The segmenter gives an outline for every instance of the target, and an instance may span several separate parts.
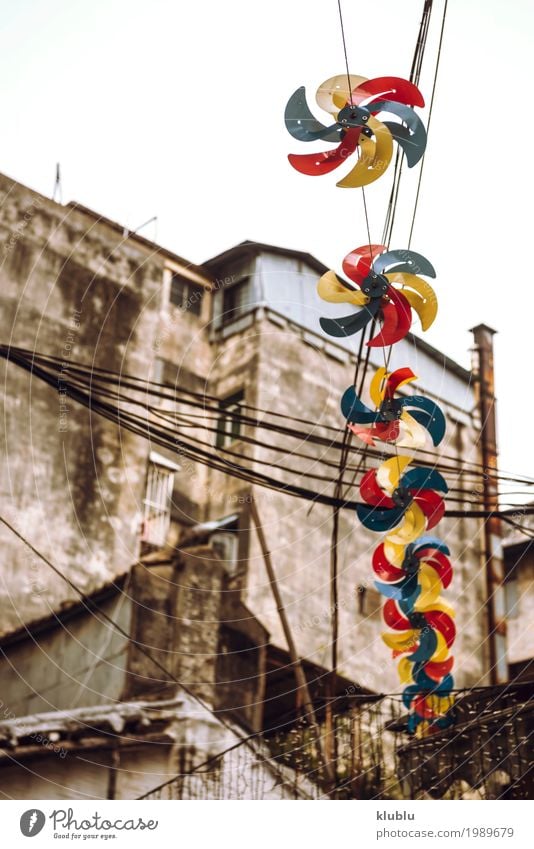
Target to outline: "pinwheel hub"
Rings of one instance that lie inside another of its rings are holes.
[[[413,499],[412,495],[408,489],[404,487],[397,487],[392,494],[392,499],[397,507],[404,508],[408,508]]]
[[[347,105],[338,113],[337,120],[343,127],[358,127],[365,126],[369,120],[371,114],[367,108],[351,105]]]
[[[361,286],[362,292],[372,299],[382,298],[387,293],[389,286],[387,279],[383,275],[375,274],[369,274],[364,280]]]
[[[391,422],[400,419],[402,412],[402,405],[399,400],[391,399],[384,399],[380,405],[379,412],[381,419],[386,422]]]
[[[415,573],[419,570],[420,562],[418,558],[413,553],[407,555],[404,559],[402,565],[402,569],[407,572],[407,574],[411,575]]]
[[[428,624],[425,616],[421,613],[417,612],[412,613],[408,614],[408,619],[412,628],[417,629],[421,629],[426,628]]]

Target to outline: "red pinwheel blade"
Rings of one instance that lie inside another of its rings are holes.
[[[450,585],[452,578],[452,567],[448,558],[441,552],[436,549],[428,548],[418,550],[417,555],[419,559],[423,560],[436,571],[442,583],[445,589]]]
[[[347,427],[351,431],[369,446],[375,446],[372,432],[373,428],[367,428],[363,426],[349,423],[348,422]]]
[[[388,599],[385,603],[383,609],[383,615],[384,621],[387,625],[395,630],[403,631],[409,629],[411,626],[409,620],[402,615],[393,599]]]
[[[385,442],[395,442],[400,432],[400,427],[398,421],[385,424],[379,423],[371,427],[366,427],[349,423],[347,426],[352,432],[370,446],[375,446],[375,438]]]
[[[399,435],[400,429],[399,421],[394,421],[386,424],[378,423],[372,427],[373,434],[379,439],[386,442],[394,442]]]
[[[445,510],[445,506],[443,498],[437,493],[432,490],[426,489],[409,491],[414,495],[414,500],[421,509],[427,519],[427,529],[433,528],[443,518]]]
[[[388,376],[384,392],[384,397],[388,399],[392,399],[399,385],[400,385],[406,381],[414,379],[416,376],[410,368],[405,367],[396,370]]]
[[[385,554],[384,545],[380,544],[374,551],[372,561],[372,566],[375,573],[380,579],[388,583],[391,583],[399,581],[406,577],[405,571],[396,567],[390,563]]]
[[[391,302],[382,307],[383,324],[380,332],[366,344],[371,347],[383,347],[394,344],[404,338],[408,332],[411,326],[411,308],[409,303],[405,297],[390,286],[387,292]]]
[[[449,648],[453,644],[456,634],[456,629],[453,621],[450,616],[442,611],[426,611],[425,616],[430,626],[442,634]]]
[[[425,664],[424,671],[433,681],[440,682],[442,678],[449,674],[452,669],[454,663],[454,659],[452,656],[442,662],[436,662],[430,661]]]
[[[396,333],[398,322],[397,310],[393,304],[387,303],[382,309],[382,317],[383,321],[381,329],[377,335],[367,342],[368,347],[384,347],[397,341],[400,341],[396,337]]]
[[[360,485],[360,495],[367,504],[378,507],[392,508],[396,506],[394,501],[390,497],[386,495],[380,487],[376,479],[376,470],[369,470],[362,478]]]
[[[378,256],[387,250],[387,246],[381,245],[369,244],[355,249],[344,258],[342,266],[345,274],[354,282],[360,286],[364,279],[369,275],[373,261]]]
[[[410,329],[412,321],[412,312],[410,304],[406,297],[402,293],[391,286],[388,291],[388,296],[393,304],[397,307],[398,317],[398,330],[403,333],[400,338],[404,338]]]
[[[419,643],[414,643],[414,644],[402,649],[397,649],[392,651],[392,658],[395,659],[403,654],[407,652],[416,652],[419,648]]]
[[[358,104],[370,98],[375,99],[382,99],[386,97],[390,100],[405,104],[409,106],[414,106],[425,107],[424,99],[420,91],[413,83],[398,77],[381,77],[367,80],[355,88],[352,93],[352,102]]]
[[[309,154],[289,154],[288,159],[293,168],[301,173],[312,176],[322,175],[330,172],[346,161],[347,157],[354,153],[358,145],[361,128],[351,128],[347,132],[343,140],[336,149],[328,151]]]

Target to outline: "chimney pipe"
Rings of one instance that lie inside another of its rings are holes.
[[[471,329],[474,336],[477,367],[478,402],[481,422],[481,434],[480,441],[483,469],[483,490],[484,510],[493,513],[499,509],[497,448],[496,405],[494,382],[493,336],[497,332],[483,323]],[[506,621],[503,584],[504,578],[502,539],[502,522],[498,516],[491,515],[484,522],[484,540],[487,586],[487,613],[490,667],[490,680],[492,684],[505,683],[508,679],[508,671],[506,641]]]

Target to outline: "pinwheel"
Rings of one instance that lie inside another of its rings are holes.
[[[304,87],[297,89],[289,99],[285,112],[285,122],[288,132],[297,140],[307,142],[321,140],[338,144],[335,149],[320,153],[288,156],[290,164],[301,173],[315,177],[333,171],[359,149],[358,164],[336,185],[349,188],[365,186],[375,181],[385,172],[392,158],[394,139],[405,153],[408,167],[413,167],[423,156],[426,145],[426,130],[412,106],[424,107],[424,100],[416,85],[401,78],[393,77],[382,77],[370,80],[359,76],[338,75],[323,82],[316,93],[316,103],[334,118],[334,122],[327,126],[317,120],[308,106]],[[399,122],[380,121],[374,116],[383,113],[395,116]]]
[[[404,686],[403,701],[409,712],[408,731],[421,736],[447,728],[454,720],[452,709],[454,684],[451,672],[455,659],[448,653],[455,638],[454,613],[440,595],[453,579],[448,547],[437,538],[425,534],[442,519],[447,484],[436,470],[411,465],[412,456],[394,456],[363,475],[360,484],[361,501],[355,509],[363,526],[386,535],[372,556],[376,587],[385,598],[383,618],[390,631],[381,636],[399,662],[399,677]],[[415,84],[393,76],[369,80],[361,76],[341,75],[325,81],[316,92],[317,105],[331,117],[327,123],[320,123],[309,108],[303,86],[293,93],[286,106],[285,121],[289,133],[300,142],[327,142],[336,146],[325,152],[288,156],[291,165],[301,173],[314,176],[331,173],[352,156],[353,168],[336,184],[341,187],[363,187],[377,180],[388,169],[396,141],[410,168],[419,162],[426,148],[426,131],[414,108],[425,106],[422,96]],[[345,279],[328,270],[318,281],[318,293],[325,302],[355,306],[350,315],[319,319],[323,332],[341,339],[370,328],[368,347],[388,347],[405,338],[411,329],[414,310],[424,331],[432,325],[437,313],[437,298],[426,278],[436,278],[435,270],[425,257],[410,250],[391,250],[385,245],[370,244],[355,249],[342,261]],[[401,396],[397,391],[417,378],[409,367],[387,372],[387,367],[377,369],[370,387],[371,408],[364,403],[352,385],[344,393],[340,405],[349,429],[371,447],[377,440],[410,450],[424,447],[428,436],[435,447],[444,439],[445,420],[441,409],[430,399],[421,395]]]
[[[437,299],[433,289],[419,274],[435,278],[436,274],[430,262],[420,254],[409,250],[387,250],[386,246],[373,244],[356,248],[346,256],[343,262],[343,269],[356,288],[329,270],[319,280],[317,290],[323,300],[333,303],[348,303],[362,308],[356,312],[339,318],[320,318],[320,325],[325,332],[334,337],[346,337],[363,330],[371,320],[380,320],[381,331],[366,344],[371,347],[381,347],[394,344],[406,336],[412,324],[412,307],[419,316],[423,331],[431,326],[437,314]]]
[[[385,624],[400,634],[385,633],[382,638],[395,654],[408,654],[399,661],[399,675],[401,683],[407,685],[402,693],[405,706],[413,711],[408,724],[415,731],[422,723],[427,723],[418,733],[446,727],[453,720],[448,714],[452,705],[451,692],[453,684],[450,674],[455,659],[447,653],[454,640],[455,632],[452,609],[439,598],[441,590],[449,585],[452,577],[452,569],[448,558],[449,548],[436,537],[426,536],[404,547],[389,543],[381,544],[373,555],[373,568],[380,581],[374,582],[378,590],[387,597],[383,611]]]
[[[411,457],[405,456],[391,457],[381,465],[378,470],[370,470],[364,474],[360,484],[360,495],[365,503],[356,505],[357,514],[364,527],[378,532],[393,531],[386,536],[389,541],[403,545],[414,541],[427,529],[434,527],[444,515],[444,501],[438,492],[446,493],[449,489],[443,478],[436,470],[419,467],[415,467],[406,472],[403,471],[412,461]]]
[[[367,444],[373,446],[375,439],[395,444],[399,447],[420,448],[425,446],[425,428],[429,434],[435,447],[441,442],[445,433],[445,419],[440,408],[428,398],[421,396],[412,396],[395,399],[395,390],[417,379],[416,375],[408,368],[401,368],[389,374],[385,368],[379,368],[372,379],[370,387],[370,396],[376,408],[375,412],[360,401],[354,386],[350,386],[342,396],[341,409],[349,428]],[[371,427],[362,427],[363,424],[371,424]]]

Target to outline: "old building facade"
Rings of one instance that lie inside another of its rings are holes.
[[[358,359],[357,341],[341,340],[339,345],[320,331],[318,317],[329,312],[315,292],[317,278],[326,268],[310,254],[246,242],[198,267],[77,204],[59,205],[2,176],[0,209],[2,342],[59,358],[66,366],[77,362],[217,400],[217,415],[200,412],[184,431],[189,441],[210,439],[210,455],[227,463],[245,463],[259,475],[271,474],[280,486],[265,488],[145,440],[79,405],[61,386],[49,387],[5,358],[2,362],[5,393],[4,496],[8,521],[87,595],[119,581],[135,581],[137,597],[154,582],[154,569],[172,570],[163,580],[202,593],[194,614],[165,592],[154,592],[135,621],[128,619],[128,632],[164,654],[166,616],[178,623],[179,640],[172,639],[172,652],[198,660],[172,668],[213,709],[227,711],[249,728],[260,729],[267,719],[273,726],[297,702],[285,639],[249,508],[254,498],[271,554],[290,626],[318,700],[330,665],[331,611],[329,576],[333,508],[292,496],[282,489],[287,482],[330,495],[340,454],[335,443],[344,430],[338,400],[353,378]],[[343,510],[339,535],[339,689],[357,688],[361,694],[400,692],[395,667],[381,639],[380,599],[371,579],[370,556],[377,539],[359,526],[353,510]],[[471,374],[414,335],[395,346],[390,368],[410,364],[418,376],[416,390],[438,400],[448,418],[448,432],[441,451],[455,510],[476,506],[479,421]],[[451,548],[456,576],[447,598],[457,611],[456,682],[459,688],[487,683],[488,660],[482,528],[476,518],[445,518],[439,529]],[[73,591],[6,528],[1,528],[4,565],[1,593],[2,629],[7,639],[25,625],[69,609],[77,599]],[[135,661],[117,644],[117,683],[112,693],[107,674],[91,671],[91,687],[75,685],[77,705],[90,708],[157,696],[146,682],[135,685]],[[34,695],[22,698],[16,673],[9,687],[18,708],[7,706],[17,717],[71,707],[71,683],[58,673],[51,695],[42,701],[43,670],[31,681]],[[194,570],[156,565],[195,544],[207,545],[205,553],[196,553]],[[179,416],[191,413],[167,398],[157,402],[162,412]],[[274,428],[279,416],[292,425],[292,438]],[[231,411],[249,411],[254,423],[236,423]],[[383,362],[372,353],[365,383]],[[348,485],[360,457],[355,445]],[[433,463],[436,456],[429,448],[424,460]],[[62,639],[77,641],[68,629]],[[119,615],[129,616],[129,600]],[[65,654],[53,666],[60,671]]]

